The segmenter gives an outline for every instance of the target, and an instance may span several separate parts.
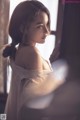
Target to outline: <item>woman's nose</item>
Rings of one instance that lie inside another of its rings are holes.
[[[47,35],[51,34],[50,33],[50,31],[48,27],[46,25],[44,28],[44,33]]]

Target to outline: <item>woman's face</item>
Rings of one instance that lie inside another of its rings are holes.
[[[32,22],[27,31],[27,36],[28,42],[29,40],[31,44],[40,43],[44,43],[45,42],[45,38],[46,38],[48,34],[49,36],[49,28],[48,24],[49,20],[48,19],[48,15],[44,12],[40,12],[36,17],[34,21]]]

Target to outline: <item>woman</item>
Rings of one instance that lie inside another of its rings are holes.
[[[40,101],[40,103],[39,104],[39,100],[45,96],[46,96],[50,95],[52,91],[56,89],[63,81],[60,82],[56,81],[51,68],[48,62],[41,57],[40,53],[36,47],[35,48],[36,43],[41,43],[41,44],[45,42],[45,38],[50,34],[50,15],[48,10],[41,2],[34,0],[29,0],[22,2],[15,8],[15,9],[12,15],[9,27],[9,35],[10,35],[12,39],[12,43],[10,45],[6,46],[3,52],[3,56],[5,57],[9,57],[11,68],[12,66],[12,77],[10,91],[7,101],[5,112],[7,115],[7,120],[24,120],[28,119],[29,120],[34,119],[32,120],[37,120],[37,116],[36,118],[32,118],[32,116],[28,114],[28,109],[42,109],[47,107],[52,99],[52,95],[42,106]],[[15,46],[18,45],[18,47]]]

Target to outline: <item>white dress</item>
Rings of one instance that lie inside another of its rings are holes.
[[[21,110],[23,107],[30,108],[40,109],[40,106],[42,110],[42,108],[46,108],[49,104],[52,99],[53,95],[52,97],[51,92],[53,92],[53,90],[57,88],[60,84],[61,84],[63,83],[58,83],[54,77],[53,72],[54,71],[46,70],[39,71],[35,70],[27,70],[17,65],[12,61],[11,63],[12,71],[12,77],[10,90],[7,101],[6,105],[5,112],[7,116],[7,120],[20,120]],[[42,98],[44,102],[40,102],[40,99]],[[23,120],[22,117],[21,120]],[[44,97],[45,95],[45,99]]]

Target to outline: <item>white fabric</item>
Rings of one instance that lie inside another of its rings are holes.
[[[7,120],[19,120],[18,117],[19,117],[19,113],[21,109],[23,106],[32,108],[36,108],[35,107],[39,109],[42,108],[41,106],[40,108],[41,104],[40,99],[43,101],[45,101],[42,106],[43,106],[44,109],[46,107],[47,107],[52,99],[53,95],[52,97],[51,93],[55,88],[61,84],[62,83],[57,83],[54,77],[53,72],[53,71],[44,70],[40,71],[34,70],[27,70],[19,66],[18,66],[13,62],[11,62],[12,72],[13,70],[12,75],[12,79],[11,83],[10,92],[8,96],[7,102],[5,110],[5,112],[7,115]],[[40,107],[39,105],[39,101],[40,103]],[[38,107],[37,105],[38,103]]]

